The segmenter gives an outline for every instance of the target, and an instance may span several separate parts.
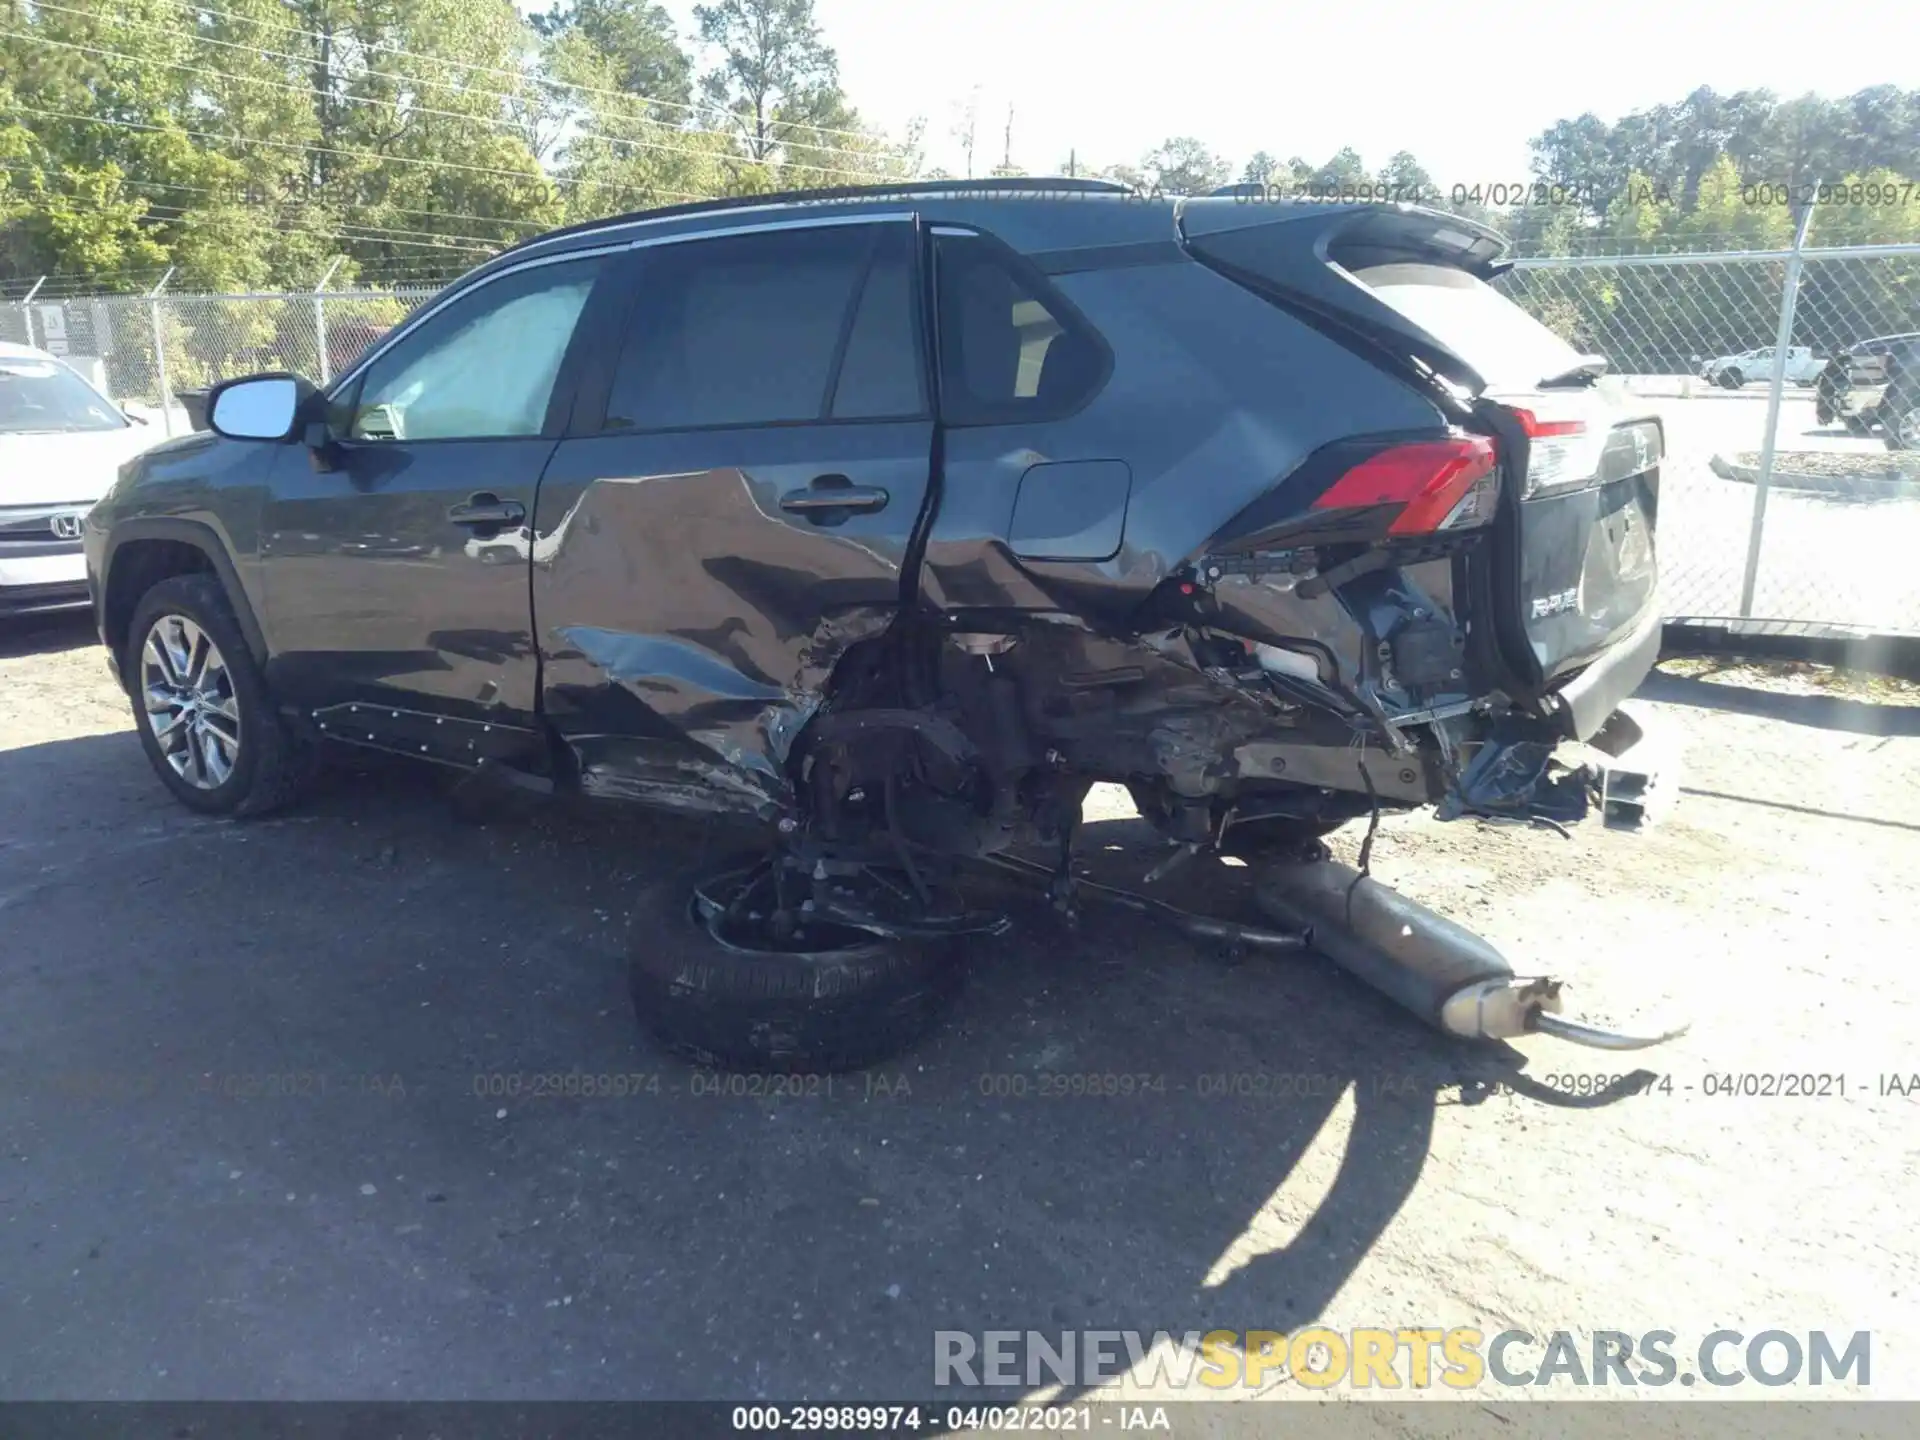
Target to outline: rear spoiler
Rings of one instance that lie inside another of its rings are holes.
[[[1413,356],[1442,376],[1477,393],[1485,388],[1485,378],[1447,345],[1380,299],[1351,272],[1389,263],[1448,264],[1488,281],[1510,269],[1505,238],[1481,224],[1409,204],[1328,205],[1305,201],[1263,203],[1234,198],[1207,198],[1183,201],[1174,219],[1178,242],[1194,259],[1304,316],[1345,331],[1368,343]]]

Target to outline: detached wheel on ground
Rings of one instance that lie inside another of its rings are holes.
[[[773,893],[771,856],[744,851],[684,872],[642,894],[631,919],[629,982],[638,1021],[673,1053],[696,1064],[748,1072],[840,1072],[867,1067],[911,1045],[932,1027],[961,986],[963,974],[955,943],[892,939],[839,923],[803,920],[782,934]]]
[[[307,750],[285,731],[220,583],[209,575],[176,576],[157,583],[139,600],[130,623],[123,662],[141,744],[160,779],[181,803],[203,813],[240,816],[262,815],[293,799],[307,770]]]

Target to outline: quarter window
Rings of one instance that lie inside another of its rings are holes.
[[[562,361],[602,264],[599,257],[535,266],[483,285],[430,317],[369,366],[345,415],[344,432],[351,439],[403,441],[531,436],[542,433]]]
[[[936,267],[939,308],[943,418],[950,424],[1020,423],[1061,417],[1079,408],[1104,382],[1108,360],[1104,345],[1034,273],[1030,273],[998,245],[976,236],[937,236]]]

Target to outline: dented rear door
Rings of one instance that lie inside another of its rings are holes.
[[[574,753],[584,790],[693,809],[763,812],[783,796],[785,750],[817,704],[820,687],[849,645],[882,632],[899,608],[903,564],[928,494],[934,437],[923,354],[914,216],[804,219],[637,246],[622,315],[610,316],[604,373],[584,385],[570,425],[541,482],[534,533],[532,587],[545,713]]]

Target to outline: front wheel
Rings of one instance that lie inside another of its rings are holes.
[[[1741,389],[1745,383],[1745,378],[1741,371],[1731,369],[1722,372],[1719,378],[1719,383],[1721,387],[1731,390]]]
[[[1849,415],[1841,416],[1844,427],[1849,434],[1862,437],[1871,435],[1874,428],[1874,418],[1870,415]]]
[[[213,576],[195,574],[172,577],[155,585],[139,600],[130,623],[123,674],[128,677],[136,725],[143,748],[157,775],[180,802],[202,813],[241,816],[265,814],[291,800],[305,771],[305,751],[283,726],[223,590]]]

